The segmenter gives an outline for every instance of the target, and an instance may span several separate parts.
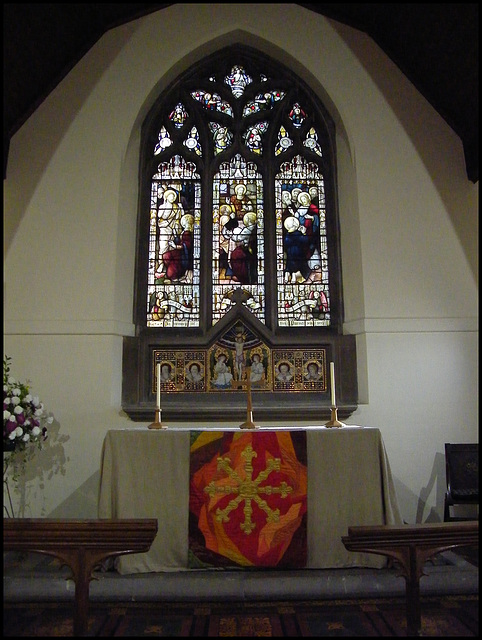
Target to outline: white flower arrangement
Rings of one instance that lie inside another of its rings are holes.
[[[4,446],[4,451],[18,452],[23,451],[32,444],[36,444],[40,450],[43,442],[47,439],[48,433],[47,425],[53,424],[53,416],[47,413],[39,397],[31,394],[28,384],[17,381],[10,373],[10,357],[4,356],[4,402],[3,406],[4,424],[3,438]]]

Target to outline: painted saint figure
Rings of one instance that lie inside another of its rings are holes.
[[[315,362],[309,362],[307,366],[307,372],[305,375],[305,380],[310,381],[319,381],[321,377],[321,372],[319,371],[319,367],[317,363]]]
[[[230,386],[233,376],[229,367],[227,364],[227,358],[225,354],[221,353],[218,358],[214,367],[214,372],[215,376],[212,382],[216,386],[222,388],[226,388]]]
[[[259,353],[254,353],[252,357],[252,361],[251,365],[250,376],[251,383],[255,384],[263,380],[264,374],[264,367]]]
[[[278,369],[276,375],[276,379],[282,382],[287,382],[292,380],[293,376],[290,366],[287,362],[282,362],[278,365]]]
[[[166,271],[166,277],[170,280],[181,280],[192,281],[193,261],[193,232],[194,218],[191,214],[186,214],[181,217],[180,223],[182,230],[181,236],[176,236],[168,242],[169,246],[169,250],[164,253],[162,257]]]
[[[197,383],[203,381],[203,376],[198,363],[194,362],[187,368],[186,375],[187,380],[193,383]]]
[[[173,238],[181,233],[180,220],[184,214],[184,210],[182,204],[177,202],[178,196],[177,192],[173,189],[166,189],[163,194],[163,201],[159,206],[157,214],[157,221],[159,232],[158,246],[159,266],[160,272],[157,277],[165,277],[163,255],[170,249],[170,242]]]

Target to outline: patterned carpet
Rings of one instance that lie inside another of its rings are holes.
[[[379,598],[351,600],[314,600],[299,602],[261,602],[242,604],[228,602],[207,604],[183,603],[117,603],[112,605],[92,603],[89,608],[89,637],[293,637],[350,637],[406,636],[405,598]],[[8,637],[67,637],[73,635],[72,606],[68,604],[42,603],[32,604],[4,603],[3,634]],[[421,597],[422,631],[423,636],[444,637],[451,636],[474,637],[479,635],[478,614],[478,594],[465,596]]]

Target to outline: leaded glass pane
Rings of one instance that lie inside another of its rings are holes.
[[[200,178],[193,163],[186,162],[181,156],[174,156],[170,161],[160,164],[151,181],[147,303],[147,327],[198,327],[200,320],[199,312],[201,201],[201,191]]]
[[[268,122],[260,122],[255,125],[251,127],[249,127],[247,131],[244,135],[244,139],[245,143],[252,152],[259,154],[261,154],[263,149],[262,142],[262,134],[265,133],[268,127]]]
[[[278,134],[278,138],[276,142],[275,149],[275,156],[279,155],[285,151],[292,146],[293,142],[289,135],[284,126],[281,126]]]
[[[281,91],[270,91],[272,92],[261,93],[257,95],[254,101],[249,101],[244,108],[243,112],[243,116],[246,117],[252,114],[256,113],[260,111],[272,109],[275,103],[280,100],[285,96],[285,92]]]
[[[160,131],[158,135],[158,141],[155,146],[154,151],[154,155],[157,155],[173,144],[170,136],[168,132],[164,126],[162,126]]]
[[[298,103],[295,103],[292,108],[289,114],[289,117],[295,127],[299,128],[308,115],[305,112]]]
[[[228,128],[218,124],[214,122],[209,122],[209,127],[211,131],[213,138],[214,146],[214,150],[216,155],[220,153],[226,149],[232,144],[233,138],[233,134]]]
[[[246,305],[260,320],[264,321],[265,296],[264,285],[264,244],[263,231],[264,227],[263,182],[255,164],[247,161],[238,153],[230,162],[222,163],[213,181],[213,257],[212,261],[213,283],[213,325],[222,318],[228,309],[238,301]]]
[[[188,114],[183,104],[182,103],[178,103],[170,114],[169,118],[173,123],[176,128],[182,128],[185,121],[188,117]]]
[[[330,297],[329,288],[324,179],[316,163],[306,161],[303,157],[297,156],[291,161],[283,164],[275,180],[276,233],[278,297],[278,326],[296,327],[311,326],[330,326]]]
[[[200,156],[202,155],[202,148],[200,143],[198,131],[194,125],[191,130],[187,139],[183,143],[186,147]]]
[[[306,136],[304,143],[305,146],[321,156],[323,155],[321,147],[318,141],[318,136],[315,129],[311,127]]]
[[[248,76],[242,67],[238,65],[235,65],[232,70],[230,75],[225,78],[225,82],[231,89],[233,94],[237,99],[243,95],[245,87],[252,82],[252,78]]]
[[[214,93],[206,92],[202,90],[197,90],[199,91],[192,92],[191,95],[194,99],[201,103],[207,110],[212,110],[227,114],[227,115],[232,116],[233,112],[231,107],[228,102],[222,100],[221,95]]]

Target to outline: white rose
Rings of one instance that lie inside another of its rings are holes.
[[[23,407],[19,405],[16,405],[14,409],[14,414],[18,414],[16,415],[23,413],[24,411]]]
[[[17,428],[15,430],[16,437],[20,437],[19,438],[23,435],[24,432],[21,426],[17,426]]]
[[[25,433],[22,439],[24,442],[28,442],[30,439],[30,435],[27,433]]]
[[[20,396],[21,394],[21,390],[19,388],[16,388],[12,389],[12,395],[16,396]]]
[[[11,440],[15,440],[16,436],[16,431],[14,431],[9,434],[9,439]]]
[[[40,403],[40,400],[38,396],[34,396],[32,399],[32,404],[36,407],[38,407]]]
[[[39,408],[35,410],[34,415],[37,417],[41,417],[43,414],[43,409]]]
[[[3,413],[4,421],[8,421],[11,415],[11,414],[8,410],[4,410]]]
[[[32,429],[31,433],[32,437],[36,437],[37,436],[41,433],[41,429],[39,427],[36,426]]]
[[[20,404],[21,401],[19,397],[17,396],[13,396],[11,399],[11,404],[16,405]]]

